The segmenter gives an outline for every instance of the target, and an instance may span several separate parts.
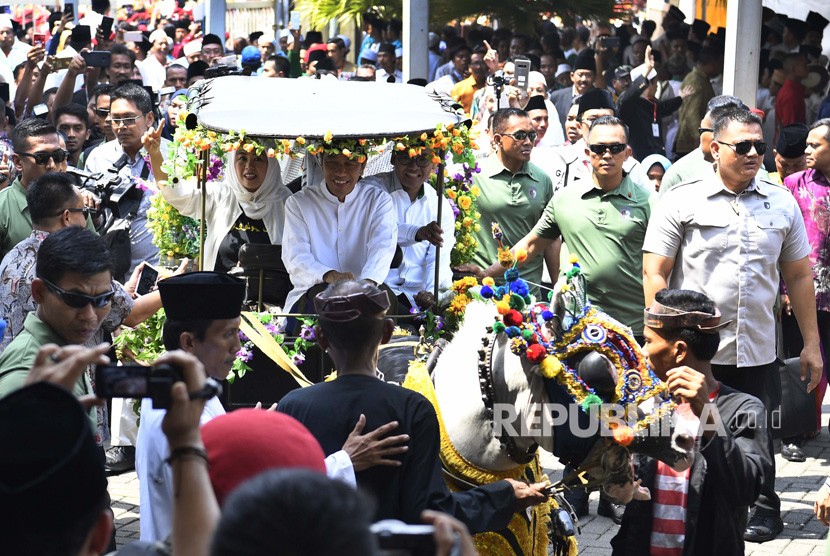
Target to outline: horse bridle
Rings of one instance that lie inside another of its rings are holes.
[[[478,365],[479,383],[483,403],[490,426],[500,443],[501,448],[511,460],[518,464],[527,464],[534,460],[539,445],[533,442],[526,452],[520,449],[513,438],[505,432],[505,427],[501,427],[500,433],[495,433],[494,410],[495,390],[493,380],[492,360],[496,342],[495,338],[496,334],[492,332],[492,328],[488,326],[488,334],[482,338],[482,346],[478,351],[479,361]]]

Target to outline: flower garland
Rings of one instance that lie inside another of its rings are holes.
[[[162,340],[163,325],[166,319],[163,307],[153,315],[143,322],[132,328],[122,325],[120,333],[112,338],[118,360],[123,361],[127,360],[149,365],[154,363],[165,351]]]
[[[284,334],[280,332],[276,324],[276,318],[272,313],[264,312],[258,314],[260,321],[278,344],[282,347],[297,367],[305,363],[305,352],[311,347],[315,345],[314,327],[316,320],[312,318],[297,318],[302,325],[300,333],[291,346],[286,349],[286,339]],[[239,337],[243,347],[238,351],[227,380],[232,383],[237,378],[243,378],[247,372],[252,370],[248,363],[253,359],[254,351],[254,343],[240,330]]]
[[[480,220],[481,216],[477,209],[477,199],[481,193],[479,187],[473,183],[475,174],[481,172],[478,164],[474,162],[472,166],[464,162],[457,173],[450,175],[449,171],[445,171],[444,193],[453,212],[455,220],[455,242],[450,257],[451,266],[458,266],[471,261],[477,249],[478,244],[474,234],[480,230]]]
[[[199,240],[199,221],[182,215],[159,194],[155,194],[150,200],[150,207],[147,212],[148,227],[153,235],[153,243],[159,250],[161,255],[172,259],[183,258],[194,258],[198,256],[200,247]]]

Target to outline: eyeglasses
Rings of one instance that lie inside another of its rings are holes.
[[[82,207],[78,208],[72,207],[74,208],[67,208],[54,216],[63,216],[64,212],[77,213],[82,213],[86,219],[88,217],[91,215],[98,215],[98,210],[93,208],[87,207]]]
[[[432,158],[425,155],[419,155],[414,157],[410,157],[405,153],[396,153],[394,157],[393,163],[404,165],[408,165],[414,162],[417,166],[421,168],[425,168],[429,166],[432,162]]]
[[[111,118],[110,120],[113,127],[120,125],[124,125],[126,127],[131,127],[135,125],[138,119],[142,117],[142,115],[135,116],[126,118]]]
[[[614,155],[622,153],[626,149],[627,145],[619,143],[613,144],[590,144],[589,147],[590,151],[598,155],[603,155],[606,151],[610,151]]]
[[[97,108],[94,111],[98,117],[104,118],[108,117],[110,113],[109,109],[105,109]]]
[[[100,309],[106,307],[111,301],[115,293],[114,290],[94,296],[90,296],[77,293],[68,292],[58,287],[46,279],[42,279],[48,289],[60,297],[67,306],[77,309],[84,309],[89,303],[96,309]]]
[[[509,133],[502,133],[501,135],[511,136],[510,137],[517,141],[522,142],[526,140],[535,141],[538,135],[535,131],[527,131],[521,130],[511,134]]]
[[[734,150],[737,155],[743,156],[748,155],[753,147],[758,155],[764,155],[768,147],[767,143],[760,141],[743,141],[733,144],[715,140],[717,141],[714,142],[728,146]]]
[[[34,153],[18,152],[18,156],[25,156],[32,157],[37,165],[41,166],[45,166],[48,162],[50,158],[57,164],[65,161],[69,157],[69,152],[63,149],[59,149],[52,152],[40,152]]]
[[[712,128],[707,128],[702,127],[698,128],[698,134],[701,135],[706,132],[710,132],[710,133],[714,131]]]

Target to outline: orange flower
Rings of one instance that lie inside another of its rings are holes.
[[[632,443],[634,439],[634,432],[630,427],[626,426],[619,426],[614,428],[612,432],[614,440],[621,446],[626,447]]]
[[[524,249],[520,249],[516,251],[515,256],[516,260],[520,263],[524,262],[527,258],[527,251]]]
[[[463,210],[469,210],[472,204],[472,201],[470,197],[466,195],[462,195],[458,197],[457,205]]]

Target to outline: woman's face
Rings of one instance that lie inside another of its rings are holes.
[[[251,192],[257,191],[263,183],[268,169],[268,160],[266,154],[258,155],[241,150],[238,150],[235,157],[234,166],[238,180],[245,189]]]
[[[655,191],[659,192],[662,180],[665,173],[663,166],[659,163],[655,163],[648,169],[647,174],[649,179],[655,187]]]

